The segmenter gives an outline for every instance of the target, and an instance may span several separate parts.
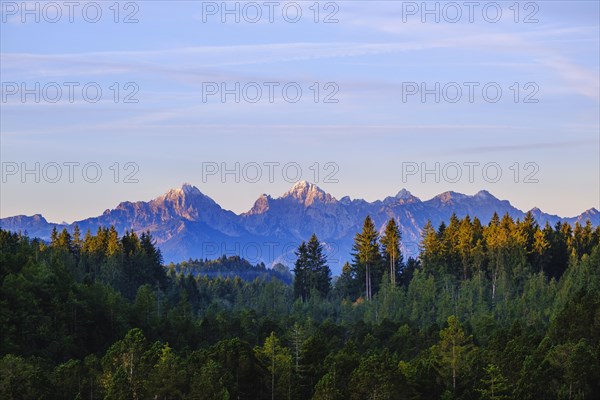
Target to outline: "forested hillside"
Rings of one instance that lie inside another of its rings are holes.
[[[114,228],[100,228],[95,235],[54,231],[50,243],[0,229],[0,398],[7,399],[361,399],[600,399],[600,228],[562,223],[540,227],[529,213],[521,220],[494,215],[490,222],[452,216],[446,225],[424,227],[419,258],[404,259],[400,251],[402,238],[396,222],[391,219],[381,237],[369,216],[355,237],[352,258],[339,277],[332,278],[321,243],[315,235],[298,244],[293,282],[284,266],[266,270],[237,257],[189,261],[166,266],[150,235],[127,232],[121,237]]]
[[[204,260],[192,259],[175,264],[172,263],[167,266],[168,270],[168,274],[180,274],[198,276],[202,276],[210,278],[233,278],[238,277],[250,282],[255,279],[268,279],[277,278],[288,284],[292,283],[293,277],[288,268],[282,264],[277,264],[272,268],[267,268],[263,262],[253,265],[248,261],[238,256],[226,256],[225,255],[215,260]]]

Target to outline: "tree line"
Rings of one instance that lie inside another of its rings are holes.
[[[596,399],[600,390],[600,229],[589,224],[538,226],[531,214],[520,220],[495,215],[485,226],[477,219],[453,217],[435,229],[429,224],[424,228],[419,258],[402,259],[401,238],[396,221],[390,220],[380,236],[369,217],[356,237],[351,262],[346,264],[340,276],[332,279],[320,240],[314,235],[297,247],[293,283],[272,275],[238,276],[258,268],[237,257],[191,261],[165,267],[150,234],[125,233],[120,237],[113,228],[100,228],[96,233],[54,232],[49,243],[0,229],[0,399],[52,398],[127,399],[460,399]],[[200,273],[213,268],[223,275]],[[228,274],[228,267],[241,274]],[[277,268],[285,276],[285,267]]]

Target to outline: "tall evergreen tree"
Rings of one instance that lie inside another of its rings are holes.
[[[356,269],[347,261],[342,268],[342,272],[335,283],[336,290],[340,298],[345,299],[350,299],[355,300],[360,294],[360,283],[357,278]]]
[[[482,388],[477,390],[480,394],[482,400],[503,400],[509,398],[508,394],[509,390],[506,378],[502,374],[501,370],[494,364],[489,364],[484,368],[485,376],[480,381],[482,385]]]
[[[430,221],[428,220],[421,233],[420,251],[419,258],[424,269],[429,273],[440,271],[440,266],[443,262],[443,252],[441,243],[435,230]]]
[[[307,300],[309,292],[308,285],[309,276],[308,263],[308,253],[307,249],[306,242],[303,241],[298,248],[295,253],[296,257],[297,257],[293,271],[295,276],[294,281],[294,294],[296,298],[300,298],[303,302]]]
[[[437,366],[441,367],[440,374],[444,377],[451,383],[453,392],[456,392],[457,382],[459,375],[465,368],[465,360],[469,352],[473,351],[472,337],[466,335],[457,317],[452,315],[447,320],[448,326],[439,332],[440,338],[440,342],[434,348],[434,353],[437,353],[438,361]]]
[[[402,264],[403,260],[402,257],[402,253],[400,249],[401,241],[401,234],[395,219],[391,218],[388,222],[384,234],[380,240],[381,244],[384,262],[389,266],[389,276],[391,285],[395,287],[399,268]]]
[[[466,281],[470,274],[470,267],[472,264],[473,248],[475,243],[474,236],[473,226],[468,215],[464,219],[459,222],[459,225],[456,245],[460,257],[462,269],[462,279]]]
[[[302,242],[295,253],[297,257],[293,271],[295,275],[294,284],[294,293],[296,298],[301,298],[303,302],[309,299],[311,291],[315,290],[323,296],[325,296],[329,293],[331,286],[331,271],[327,264],[327,260],[323,252],[323,248],[315,234],[313,234],[307,243]]]
[[[308,265],[311,277],[310,289],[316,289],[322,296],[326,296],[329,292],[331,287],[331,271],[327,263],[327,259],[323,252],[323,248],[316,235],[313,233],[307,244]]]
[[[442,272],[448,273],[459,278],[462,269],[459,240],[460,221],[454,212],[449,219],[449,224],[442,229],[441,226],[438,232],[442,241],[442,254],[444,267]]]
[[[534,247],[536,238],[535,233],[539,230],[539,226],[536,221],[531,211],[528,211],[525,216],[523,220],[517,224],[517,238],[520,243],[524,248],[527,256],[528,262],[533,267],[536,261],[536,256]]]
[[[353,264],[356,269],[359,279],[364,277],[365,285],[365,296],[367,300],[371,300],[373,293],[373,287],[379,284],[382,274],[381,267],[382,261],[378,241],[379,235],[371,218],[367,216],[364,222],[362,232],[356,234],[352,248]]]

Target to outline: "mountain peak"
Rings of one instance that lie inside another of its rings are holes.
[[[460,200],[466,198],[467,196],[463,194],[457,192],[451,191],[446,191],[434,197],[439,200],[443,203],[448,203],[453,201],[454,200]]]
[[[200,190],[195,186],[189,183],[183,183],[181,187],[182,188],[176,189],[173,190],[186,195],[195,194],[201,194]]]
[[[188,183],[184,183],[180,188],[173,188],[161,196],[153,200],[148,203],[151,208],[155,210],[161,210],[162,215],[161,218],[166,218],[167,215],[182,217],[188,220],[198,220],[201,214],[206,214],[208,209],[220,209],[220,207],[214,200],[200,192],[198,188]],[[141,202],[138,206],[142,206]]]
[[[326,202],[330,202],[335,199],[332,197],[316,185],[312,183],[303,180],[298,182],[289,190],[283,194],[282,198],[287,199],[292,199],[303,203],[307,206],[312,205],[315,201]]]
[[[383,204],[390,206],[396,205],[400,205],[413,203],[420,202],[420,199],[414,196],[411,192],[404,188],[403,188],[394,196],[388,196],[383,200]]]
[[[475,194],[475,197],[484,198],[495,198],[489,191],[485,190],[481,190]]]
[[[247,212],[242,215],[251,215],[262,214],[266,212],[270,209],[270,202],[271,198],[269,195],[262,193],[255,202],[252,208]]]
[[[181,189],[184,190],[190,190],[194,189],[198,190],[197,188],[188,182],[184,182],[182,185]]]
[[[410,203],[419,202],[421,201],[418,197],[414,196],[411,192],[404,188],[403,188],[396,194],[395,198],[401,200],[402,203]]]
[[[156,239],[167,262],[193,258],[215,257],[215,251],[240,252],[252,245],[261,255],[256,257],[266,262],[287,259],[291,251],[285,246],[272,246],[272,244],[297,243],[315,233],[326,243],[337,243],[336,253],[340,255],[335,273],[339,273],[351,250],[354,235],[361,230],[365,215],[371,215],[376,226],[381,227],[392,217],[398,221],[406,243],[419,241],[422,227],[429,219],[435,227],[448,220],[454,212],[460,219],[466,215],[478,218],[484,225],[496,213],[522,219],[526,214],[513,206],[506,200],[500,200],[485,191],[467,195],[454,192],[446,192],[425,201],[415,200],[405,188],[393,196],[371,202],[346,196],[337,200],[312,183],[300,181],[281,197],[276,198],[263,194],[258,198],[249,212],[238,215],[226,210],[191,184],[183,184],[150,201],[126,201],[98,216],[81,220],[69,225],[50,224],[40,215],[0,218],[0,227],[5,230],[26,232],[33,237],[49,238],[53,227],[72,229],[77,223],[83,233],[88,229],[94,231],[100,226],[115,226],[117,230],[133,229],[137,232],[150,231]],[[542,227],[547,221],[552,227],[559,221],[571,224],[591,222],[594,227],[600,226],[600,212],[594,207],[577,216],[564,218],[533,210],[536,220]],[[203,246],[211,242],[214,246]]]
[[[189,197],[193,198],[198,197],[205,197],[196,186],[194,186],[188,183],[184,183],[180,188],[175,188],[171,189],[158,199],[160,200],[171,200],[171,201],[179,199],[184,199]]]
[[[580,213],[579,219],[584,220],[590,219],[594,225],[598,225],[600,220],[600,211],[599,211],[595,208],[590,208],[582,213],[581,215]]]
[[[404,188],[402,188],[396,195],[395,197],[399,199],[409,199],[409,198],[413,197],[410,191],[409,191]]]
[[[42,215],[42,214],[37,213],[39,214],[35,214],[31,217],[34,221],[39,222],[47,223],[47,221]]]
[[[285,198],[290,197],[298,199],[302,199],[311,194],[322,193],[326,193],[321,189],[312,183],[303,180],[296,183],[281,197]]]
[[[299,190],[309,189],[312,190],[321,190],[318,186],[312,183],[305,180],[300,180],[294,184],[290,190],[290,191]]]

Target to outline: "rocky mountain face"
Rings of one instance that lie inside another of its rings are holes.
[[[29,235],[48,240],[52,227],[73,229],[77,224],[83,233],[88,229],[94,232],[101,226],[113,225],[122,234],[126,229],[151,232],[162,251],[166,263],[192,258],[214,258],[224,255],[239,255],[254,263],[262,261],[266,263],[281,262],[291,267],[294,261],[294,251],[302,240],[307,240],[313,232],[323,241],[333,273],[338,275],[344,262],[349,260],[354,236],[359,231],[366,216],[370,215],[382,232],[389,218],[395,218],[401,228],[405,255],[417,256],[421,229],[429,219],[435,226],[448,221],[453,212],[460,218],[469,215],[487,223],[495,211],[500,215],[507,213],[514,218],[523,218],[526,213],[512,206],[508,201],[498,199],[485,190],[470,196],[454,192],[442,193],[424,202],[403,188],[394,196],[373,202],[345,197],[338,200],[312,183],[301,181],[277,199],[263,193],[249,211],[238,215],[222,208],[212,199],[190,184],[174,189],[151,201],[125,202],[99,216],[75,222],[69,225],[48,223],[41,215],[8,217],[0,220],[2,229],[25,232]],[[600,225],[600,212],[593,208],[575,217],[565,218],[547,214],[534,207],[531,211],[540,225],[547,221],[553,225],[559,221],[584,223],[589,219],[594,226]]]

